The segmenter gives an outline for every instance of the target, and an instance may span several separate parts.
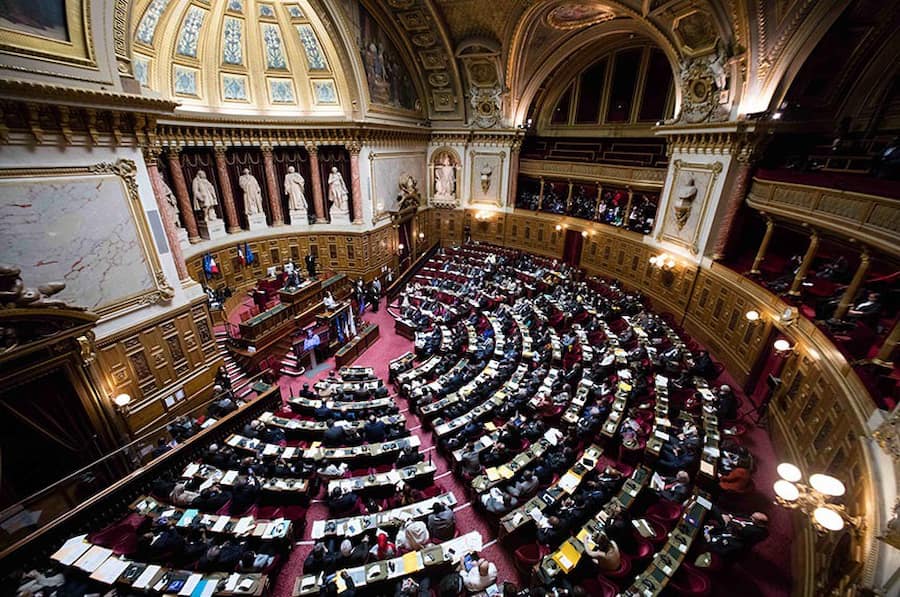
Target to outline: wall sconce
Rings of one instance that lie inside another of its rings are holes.
[[[773,347],[777,355],[781,357],[786,357],[791,355],[795,353],[793,346],[787,340],[783,339],[779,339],[774,342]]]
[[[491,215],[490,211],[480,210],[475,213],[475,219],[478,221],[486,221],[490,219]]]
[[[113,402],[115,406],[116,411],[120,413],[123,416],[127,416],[129,412],[128,406],[129,406],[132,400],[131,396],[126,393],[122,393],[117,395],[113,398]]]
[[[651,265],[663,270],[673,270],[677,263],[673,257],[667,253],[662,253],[662,254],[650,257],[649,262]]]
[[[397,244],[398,252],[403,252],[405,249],[405,245],[402,243]]]
[[[761,317],[759,312],[755,310],[749,310],[745,313],[745,317],[751,325],[755,325],[760,321]]]
[[[780,463],[776,470],[781,478],[772,485],[776,496],[775,503],[787,509],[799,510],[809,517],[814,527],[821,532],[836,532],[842,530],[846,524],[857,529],[861,522],[861,518],[851,516],[843,505],[830,503],[831,498],[843,496],[846,491],[844,484],[839,480],[829,475],[819,473],[809,476],[809,485],[801,483],[802,473],[798,467],[790,463]]]
[[[562,230],[562,226],[559,224],[558,223],[555,227],[555,229],[558,233],[559,232]]]
[[[424,232],[419,232],[418,237],[421,241],[422,240],[426,237],[425,236]]]
[[[583,238],[587,238],[589,235],[588,231],[585,230],[584,232],[583,230],[581,234]]]
[[[796,307],[787,307],[779,316],[781,323],[787,326],[792,325],[796,322],[798,316],[798,312]]]

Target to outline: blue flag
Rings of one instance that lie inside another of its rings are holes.
[[[245,251],[244,251],[246,262],[249,265],[255,263],[255,254],[253,253],[249,243],[245,243]]]

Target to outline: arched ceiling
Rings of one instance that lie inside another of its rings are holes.
[[[146,88],[181,103],[180,111],[199,113],[338,118],[350,115],[352,101],[356,94],[352,77],[346,77],[339,49],[326,29],[322,16],[305,0],[137,0],[132,11],[132,65],[135,78]]]
[[[411,118],[473,125],[485,103],[497,102],[500,117],[480,126],[510,127],[522,123],[533,100],[552,73],[582,51],[589,51],[597,37],[632,33],[648,39],[665,53],[675,73],[683,73],[693,61],[715,62],[729,82],[727,118],[766,109],[781,97],[802,63],[850,0],[526,0],[191,0],[133,0],[131,23],[132,69],[147,89],[181,102],[183,112],[281,115],[298,118]],[[681,103],[682,88],[676,84],[676,113]]]

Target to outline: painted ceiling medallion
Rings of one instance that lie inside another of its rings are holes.
[[[548,13],[547,18],[548,25],[558,30],[571,30],[585,27],[614,19],[616,15],[606,6],[593,2],[567,2],[555,8]]]

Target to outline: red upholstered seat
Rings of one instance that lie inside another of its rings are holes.
[[[668,586],[672,589],[675,594],[680,595],[699,597],[711,594],[711,582],[708,576],[689,564],[684,563],[676,572]]]
[[[648,507],[646,513],[646,517],[666,525],[677,520],[681,515],[683,508],[681,504],[667,500],[661,500]]]
[[[138,529],[149,520],[140,514],[132,513],[121,521],[93,534],[89,535],[88,539],[91,543],[105,547],[120,555],[129,555],[137,552]]]
[[[618,593],[618,589],[614,584],[601,577],[596,578],[588,578],[583,581],[580,586],[585,590],[586,594],[592,597],[615,597]]]
[[[514,556],[516,568],[524,575],[529,575],[536,564],[538,564],[545,553],[545,549],[538,543],[529,543],[517,548],[514,552]]]
[[[619,568],[613,571],[602,571],[601,576],[607,579],[615,579],[615,580],[628,578],[631,574],[632,564],[631,559],[628,555],[623,553],[620,558],[620,564]]]

